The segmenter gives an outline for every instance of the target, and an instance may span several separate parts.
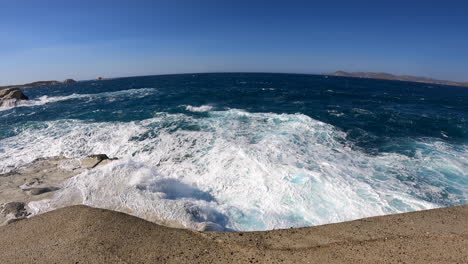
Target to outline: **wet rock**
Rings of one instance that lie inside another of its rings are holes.
[[[106,160],[110,158],[105,154],[92,154],[94,155],[89,155],[88,158],[92,158],[100,160]]]
[[[115,160],[113,159],[105,159],[107,160],[102,160],[98,165],[97,163],[96,167],[99,166],[103,166],[110,163],[112,160]]]
[[[16,105],[18,101],[23,100],[28,100],[29,98],[25,95],[23,93],[19,88],[11,87],[13,88],[8,88],[0,89],[0,106],[7,105]]]
[[[13,99],[24,100],[28,100],[28,96],[24,95],[22,91],[18,88],[12,87],[14,88],[9,88],[1,89],[0,92],[0,99],[3,100]]]
[[[203,231],[201,232],[208,231],[224,231],[224,228],[218,224],[211,222],[202,222],[204,223],[200,223],[198,227],[198,231]]]
[[[108,160],[109,159],[107,155],[103,154],[94,154],[96,155],[91,155],[85,158],[81,159],[81,166],[90,169],[96,167],[98,164],[104,160]]]
[[[81,166],[89,169],[94,168],[99,165],[104,165],[108,163],[113,160],[116,160],[116,158],[110,158],[105,154],[93,154],[95,155],[90,155],[85,158],[81,159]]]
[[[6,204],[5,204],[1,210],[2,215],[5,216],[12,215],[16,218],[26,217],[27,213],[27,211],[25,207],[25,203],[21,202],[10,202]]]

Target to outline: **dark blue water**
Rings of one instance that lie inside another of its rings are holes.
[[[24,91],[33,100],[21,106],[0,111],[0,167],[4,172],[40,156],[62,155],[76,157],[98,151],[117,156],[128,162],[144,162],[152,172],[153,188],[163,178],[177,179],[182,184],[168,189],[164,200],[187,200],[186,193],[177,199],[177,189],[187,184],[213,198],[209,203],[225,219],[214,221],[225,227],[235,229],[258,230],[279,227],[313,225],[367,216],[468,203],[468,88],[404,82],[309,75],[241,73],[215,73],[137,77],[98,81],[83,81],[75,84],[32,88]],[[233,201],[241,188],[234,183],[236,178],[245,179],[242,183],[247,190],[254,190],[255,184],[264,185],[258,200],[252,201],[245,197],[238,203]],[[219,185],[209,183],[218,177],[227,180]],[[339,216],[341,208],[349,208],[350,212]],[[281,192],[282,199],[272,198],[275,192]],[[198,197],[191,197],[193,203],[200,207]],[[273,206],[274,202],[282,205],[277,211]],[[96,206],[108,207],[103,200]],[[283,190],[277,186],[292,184]],[[273,184],[257,181],[258,177]],[[207,217],[192,222],[208,221]],[[49,143],[55,147],[44,150]],[[350,202],[339,202],[346,197]],[[128,177],[136,171],[130,169]]]

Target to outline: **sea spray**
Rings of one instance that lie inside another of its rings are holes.
[[[0,110],[0,173],[12,171],[39,158],[61,156],[77,159],[92,154],[104,153],[119,160],[72,177],[49,199],[29,204],[35,214],[74,204],[82,204],[126,212],[159,223],[174,223],[196,229],[209,226],[219,230],[262,230],[306,226],[337,222],[369,216],[405,212],[444,206],[466,204],[468,199],[468,110],[466,106],[468,91],[464,88],[357,79],[344,81],[340,78],[303,75],[264,74],[198,74],[190,75],[153,76],[84,82],[71,85],[32,88],[24,91],[31,100]]]
[[[212,222],[226,229],[239,230],[263,230],[314,225],[337,222],[370,216],[433,208],[445,199],[442,190],[451,182],[441,182],[436,178],[417,181],[404,181],[405,176],[423,168],[441,174],[448,164],[432,153],[444,146],[437,143],[418,143],[435,150],[422,154],[417,160],[391,153],[372,156],[344,144],[346,134],[329,125],[300,114],[293,115],[264,113],[252,113],[234,110],[210,112],[208,118],[196,118],[182,114],[158,113],[156,117],[138,122],[122,123],[88,123],[76,121],[62,121],[50,124],[44,129],[23,132],[18,138],[33,138],[34,142],[23,142],[23,147],[18,147],[15,138],[10,138],[8,143],[13,144],[7,152],[15,155],[1,157],[2,164],[14,164],[12,157],[24,157],[26,153],[36,153],[29,160],[42,156],[63,155],[77,157],[90,153],[107,153],[120,159],[102,168],[83,173],[71,179],[51,201],[34,203],[38,213],[69,205],[69,201],[63,197],[81,197],[75,203],[127,212],[154,221],[175,221],[194,229],[201,223]],[[452,171],[460,173],[462,162],[452,158]],[[450,201],[465,202],[466,196],[451,194]],[[453,156],[460,155],[463,159],[466,153],[448,153]],[[45,144],[56,148],[44,148]],[[460,188],[461,193],[467,190]]]

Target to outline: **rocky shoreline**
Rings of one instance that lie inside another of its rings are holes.
[[[0,89],[0,107],[9,107],[16,106],[20,101],[25,100],[29,100],[29,99],[21,90],[21,89],[15,87],[12,87],[8,88]]]
[[[56,85],[64,84],[65,85],[76,83],[76,81],[72,79],[67,79],[62,82],[56,81],[39,81],[31,83],[24,84],[22,85],[0,86],[0,107],[12,107],[17,106],[20,101],[25,100],[29,100],[29,98],[23,93],[22,89],[30,88],[39,86]]]
[[[20,85],[16,85],[0,86],[0,91],[1,89],[14,88],[18,88],[22,89],[35,87],[40,86],[49,86],[53,85],[70,84],[76,83],[77,82],[73,79],[67,79],[62,82],[54,80],[50,81],[38,81],[30,83],[28,83]]]
[[[42,158],[0,175],[0,226],[0,263],[181,263],[455,263],[463,263],[468,257],[468,205],[451,207],[401,214],[368,218],[347,222],[313,227],[259,232],[203,232],[160,225],[123,213],[77,205],[63,208],[35,216],[29,206],[31,202],[48,199],[63,186],[65,181],[83,172],[104,166],[115,160],[102,153],[78,159],[60,157]]]
[[[62,157],[55,157],[39,159],[7,173],[0,174],[0,225],[3,225],[27,218],[31,215],[31,209],[28,205],[30,202],[48,199],[57,191],[66,180],[87,170],[102,166],[109,163],[115,159],[111,159],[104,154],[98,154],[79,159],[74,159]]]

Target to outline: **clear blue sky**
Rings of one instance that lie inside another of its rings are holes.
[[[99,76],[110,77],[188,72],[245,71],[320,73],[338,70],[355,71],[382,71],[400,74],[411,74],[451,80],[468,81],[468,0],[423,1],[404,0],[384,1],[339,1],[335,0],[319,1],[305,1],[289,0],[279,1],[247,0],[227,1],[204,0],[192,1],[174,0],[166,1],[78,0],[74,1],[58,0],[0,0],[0,85],[22,83],[36,80],[73,78],[78,79],[91,79]]]

